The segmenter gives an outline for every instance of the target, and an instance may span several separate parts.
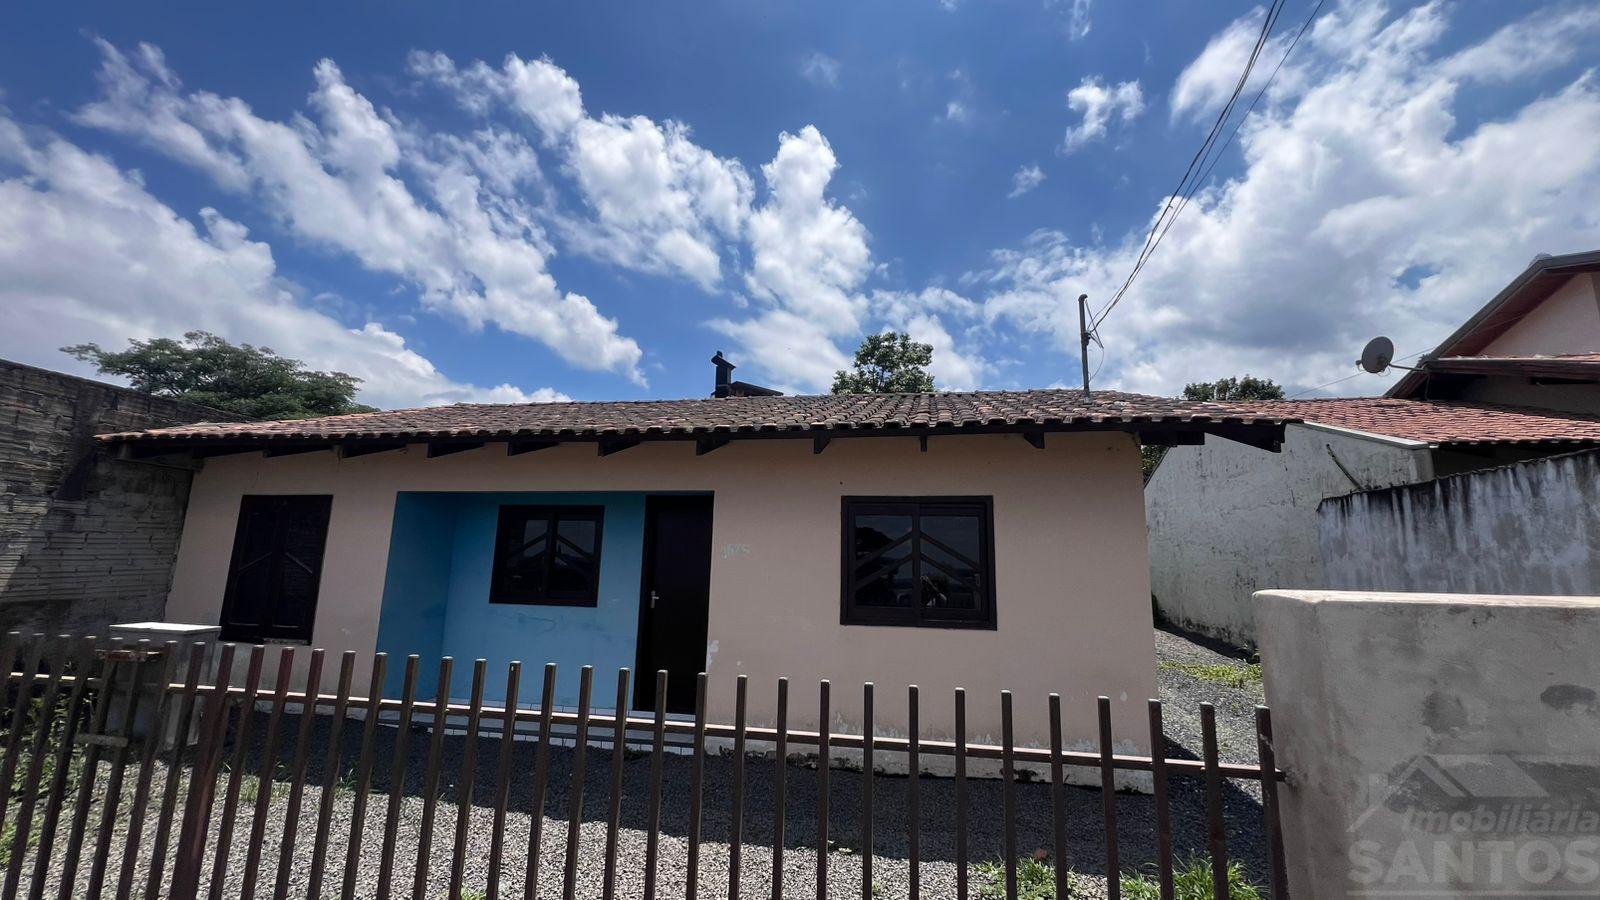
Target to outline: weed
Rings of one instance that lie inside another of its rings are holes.
[[[1174,895],[1177,900],[1211,900],[1214,896],[1210,857],[1195,855],[1180,861],[1174,868]],[[1123,873],[1121,882],[1123,896],[1131,900],[1157,900],[1160,896],[1159,882],[1155,874],[1150,872]],[[1261,900],[1260,889],[1250,881],[1242,865],[1236,861],[1230,861],[1228,868],[1229,895],[1237,900]]]
[[[1018,900],[1055,900],[1055,868],[1048,860],[1035,857],[1019,857],[1017,868]],[[977,894],[980,900],[1002,900],[1006,897],[1005,868],[1003,861],[979,863],[974,869],[980,880]],[[1074,894],[1080,893],[1081,877],[1077,873],[1068,871],[1069,891]]]
[[[1177,671],[1199,680],[1220,684],[1237,689],[1249,689],[1259,687],[1262,683],[1262,667],[1260,663],[1227,663],[1207,664],[1164,661],[1158,664],[1159,669]]]

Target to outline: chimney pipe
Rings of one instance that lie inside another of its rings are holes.
[[[724,357],[722,351],[718,350],[711,360],[716,368],[715,379],[715,386],[713,397],[720,398],[725,398],[731,395],[731,374],[735,366]]]

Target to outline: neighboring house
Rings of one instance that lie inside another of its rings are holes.
[[[721,374],[713,399],[659,401],[456,406],[286,422],[148,430],[101,437],[129,458],[201,457],[166,618],[175,622],[220,623],[227,639],[301,642],[359,653],[363,670],[372,651],[527,663],[522,695],[536,697],[541,663],[559,663],[558,702],[574,703],[580,665],[595,666],[597,706],[606,707],[619,666],[641,673],[635,706],[653,707],[653,672],[669,670],[671,711],[690,709],[696,672],[708,670],[710,715],[731,722],[736,675],[750,675],[751,722],[771,721],[777,678],[791,678],[790,722],[816,724],[818,679],[832,679],[835,722],[859,722],[862,682],[877,683],[880,727],[904,730],[906,685],[921,686],[925,735],[951,735],[953,689],[967,688],[972,739],[999,740],[998,692],[1015,691],[1019,740],[1044,740],[1048,691],[1063,694],[1069,740],[1093,740],[1096,695],[1113,696],[1125,741],[1144,746],[1144,699],[1156,694],[1138,440],[1197,441],[1211,434],[1273,448],[1284,427],[1276,416],[1238,416],[1230,407],[1105,392],[1086,402],[1073,390],[836,396],[763,396]],[[471,666],[458,664],[451,694],[464,697]]]
[[[1245,646],[1255,641],[1251,595],[1255,590],[1335,588],[1325,573],[1318,508],[1324,500],[1362,491],[1428,482],[1438,478],[1600,445],[1600,415],[1600,386],[1600,252],[1596,253],[1540,258],[1382,397],[1238,404],[1264,414],[1303,419],[1287,429],[1283,452],[1275,456],[1224,443],[1175,448],[1167,453],[1145,487],[1153,589],[1157,609],[1177,623]]]
[[[0,360],[0,631],[99,633],[109,624],[160,618],[169,587],[192,474],[189,464],[122,465],[110,461],[92,438],[100,432],[154,427],[230,417],[211,408],[11,362]]]
[[[1541,256],[1492,300],[1423,359],[1388,391],[1386,396],[1415,399],[1460,399],[1600,415],[1600,251],[1559,256]]]

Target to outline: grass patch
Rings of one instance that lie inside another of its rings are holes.
[[[1263,680],[1261,663],[1226,663],[1206,664],[1163,661],[1157,664],[1160,670],[1177,671],[1199,680],[1222,685],[1237,689],[1249,689],[1261,687]]]
[[[1206,856],[1191,856],[1176,865],[1174,869],[1174,895],[1177,900],[1210,900],[1214,897],[1210,857]],[[1122,895],[1129,900],[1160,900],[1159,880],[1154,872],[1123,873],[1121,881]],[[1230,861],[1228,868],[1229,895],[1238,900],[1261,900],[1260,888],[1250,881],[1242,865],[1236,861]]]
[[[1210,900],[1214,897],[1209,856],[1190,856],[1174,867],[1174,893],[1177,900]],[[1055,895],[1055,868],[1049,861],[1025,856],[1017,861],[1018,900],[1065,900]],[[1005,900],[1005,865],[1000,860],[977,864],[973,869],[978,877],[977,894],[980,900]],[[1123,872],[1120,879],[1122,895],[1130,900],[1157,900],[1160,896],[1159,882],[1155,872]],[[1242,865],[1235,861],[1229,864],[1229,894],[1238,900],[1261,900],[1260,889],[1250,881]],[[1074,895],[1089,893],[1091,888],[1084,876],[1068,871],[1069,892]]]

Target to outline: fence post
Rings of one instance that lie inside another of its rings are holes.
[[[201,725],[204,732],[199,752],[191,772],[190,787],[177,846],[171,896],[177,900],[190,900],[197,895],[200,870],[209,826],[218,763],[220,759],[227,720],[225,713],[229,685],[231,678],[235,646],[230,643],[223,646],[215,682],[202,715]],[[246,697],[244,709],[248,712],[253,699]],[[191,652],[204,652],[200,647],[194,647]]]

